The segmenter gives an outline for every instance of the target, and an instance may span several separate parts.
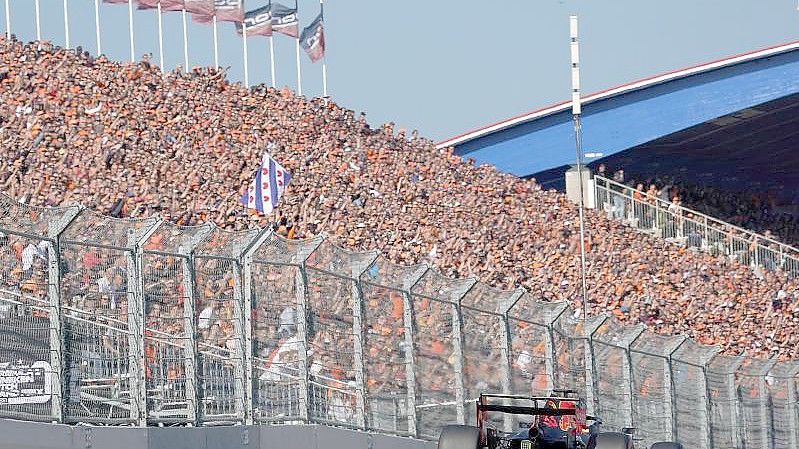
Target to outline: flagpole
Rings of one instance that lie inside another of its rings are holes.
[[[37,41],[39,41],[39,48],[41,48],[41,39],[40,16],[40,0],[35,0],[34,7],[35,5],[35,13],[36,31]]]
[[[297,76],[297,92],[298,96],[302,96],[302,88],[301,65],[300,49],[299,26],[298,3],[299,1],[295,0],[295,14],[297,15],[298,31],[298,36],[296,39],[296,54]]]
[[[68,4],[68,0],[63,0],[64,23],[65,37],[65,48],[70,48],[70,42],[69,23]]]
[[[129,30],[131,62],[135,62],[136,59],[135,54],[134,30],[133,15],[133,0],[128,0],[129,12]]]
[[[5,12],[6,26],[6,30],[7,44],[10,44],[11,36],[11,28],[10,11],[9,0],[5,0]]]
[[[301,68],[300,45],[299,36],[296,40],[296,53],[297,75],[297,90],[298,96],[302,96],[302,85]]]
[[[246,20],[242,22],[243,40],[243,57],[244,79],[245,87],[249,89],[249,82],[248,59],[248,54],[247,31],[247,25]]]
[[[272,88],[276,88],[275,60],[274,51],[273,31],[270,23],[270,35],[268,36],[269,40],[270,60],[270,65]],[[272,21],[272,0],[269,0],[269,8],[270,22]]]
[[[163,39],[163,35],[162,14],[161,0],[159,0],[157,4],[158,25],[159,41],[159,61],[161,69],[162,75],[166,74],[165,73],[164,58]]]
[[[327,81],[327,75],[326,56],[323,52],[322,64],[323,86],[323,96],[325,99],[325,103],[327,103],[328,94]],[[324,34],[324,17],[323,13],[324,5],[324,0],[320,0],[320,14],[322,18],[322,22],[323,32]]]
[[[184,64],[184,73],[188,73],[189,69],[188,48],[187,22],[187,12],[184,6],[182,10],[183,39]]]
[[[213,18],[213,41],[214,59],[215,67],[218,71],[219,68],[218,49],[218,41],[217,18],[215,12]]]
[[[271,63],[270,67],[271,71],[271,76],[272,88],[276,88],[276,77],[275,60],[274,45],[273,36],[269,35],[269,39],[270,59]]]
[[[580,119],[581,113],[580,81],[579,58],[578,19],[573,14],[570,19],[571,54],[572,76],[572,112],[574,124],[577,166],[577,172],[579,179],[579,221],[580,243],[581,281],[582,286],[583,318],[584,323],[587,318],[588,312],[587,282],[586,275],[585,229],[584,206],[584,181],[583,176],[582,153],[581,123]]]
[[[95,22],[96,40],[97,54],[98,56],[102,54],[101,40],[100,33],[100,29],[99,6],[99,0],[94,0],[95,8]]]

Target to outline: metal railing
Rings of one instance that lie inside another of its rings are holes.
[[[799,272],[799,249],[782,243],[772,238],[741,228],[706,215],[647,194],[630,186],[618,183],[600,176],[593,176],[597,207],[605,211],[609,218],[622,220],[640,231],[719,256],[724,256],[744,264],[769,270],[780,269],[795,277]]]
[[[472,423],[476,396],[482,391],[544,395],[556,387],[577,389],[587,400],[590,414],[602,417],[607,428],[635,427],[642,446],[672,438],[692,448],[795,448],[799,439],[798,364],[719,355],[719,350],[685,338],[654,335],[640,326],[628,327],[605,315],[580,320],[566,303],[541,302],[525,290],[500,291],[472,279],[449,279],[425,265],[407,267],[395,265],[376,252],[354,253],[321,238],[289,241],[267,230],[228,233],[210,225],[185,228],[155,220],[117,220],[74,207],[51,209],[28,207],[0,195],[0,417],[51,422],[140,425],[266,423],[318,423],[434,439],[443,423]],[[657,208],[650,220],[669,226],[668,213]],[[501,427],[518,425],[510,418],[495,421]],[[645,220],[650,209],[642,209],[640,219]]]

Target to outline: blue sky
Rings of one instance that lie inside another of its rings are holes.
[[[437,140],[483,125],[570,98],[568,16],[574,13],[580,16],[583,89],[589,93],[643,77],[755,49],[799,39],[799,13],[796,0],[499,0],[494,1],[412,0],[398,1],[328,0],[325,5],[330,95],[340,104],[366,113],[373,124],[389,121]],[[103,53],[120,60],[129,60],[128,13],[126,5],[100,5]],[[94,0],[68,0],[71,42],[95,52]],[[243,79],[241,40],[230,23],[218,26],[221,66],[229,66],[232,79]],[[134,12],[136,54],[153,53],[157,62],[157,19],[153,11]],[[212,27],[189,23],[190,64],[197,65],[213,64]],[[64,41],[63,0],[41,0],[43,37],[61,45]],[[275,42],[278,85],[296,86],[294,41],[278,35]],[[182,29],[180,12],[164,15],[166,68],[182,63]],[[34,0],[8,0],[11,7],[12,31],[25,40],[35,39]],[[269,52],[266,38],[249,39],[250,83],[269,80]],[[303,89],[306,95],[321,95],[321,66],[313,64],[302,54]],[[318,14],[319,3],[314,0],[299,0],[299,15],[304,27]],[[246,0],[248,10],[263,5],[267,0]],[[5,10],[0,27],[5,31]]]

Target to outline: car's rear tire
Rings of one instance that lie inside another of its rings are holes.
[[[438,449],[478,449],[479,443],[479,430],[477,427],[461,425],[449,425],[443,427],[438,442]]]
[[[652,445],[650,449],[684,449],[684,446],[682,444],[674,442],[657,442]]]
[[[629,436],[622,433],[612,432],[601,432],[596,435],[594,439],[595,444],[593,449],[631,449],[630,438]]]

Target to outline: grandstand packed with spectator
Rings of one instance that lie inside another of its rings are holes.
[[[364,250],[379,249],[391,262],[407,265],[425,261],[450,276],[477,276],[485,283],[506,289],[522,285],[534,295],[548,301],[567,300],[581,314],[579,246],[577,208],[560,192],[543,190],[534,180],[524,180],[461,159],[449,150],[436,151],[431,141],[387,123],[373,130],[362,115],[321,99],[308,99],[261,85],[248,89],[226,80],[224,72],[202,67],[163,73],[146,58],[135,64],[124,64],[45,44],[0,40],[0,190],[27,204],[53,206],[76,203],[117,218],[159,216],[183,226],[211,222],[230,231],[270,225],[289,239],[310,237],[323,232],[345,247]],[[690,335],[702,343],[721,345],[728,354],[799,357],[799,282],[778,271],[753,272],[748,266],[682,247],[636,232],[598,212],[589,210],[586,243],[591,313],[607,312],[628,323],[642,322],[660,333]],[[275,216],[261,217],[249,213],[239,201],[268,142],[278,143],[272,154],[293,176]],[[222,348],[229,345],[231,310],[223,303],[211,307],[209,301],[199,307],[201,339]],[[229,297],[230,281],[222,275],[200,279],[204,297]],[[263,341],[291,341],[288,331],[256,327]],[[15,247],[20,278],[39,258]],[[110,290],[123,281],[113,267],[102,267]],[[3,270],[13,270],[14,261],[3,261]]]
[[[775,195],[767,192],[735,192],[706,185],[701,185],[666,175],[657,175],[627,174],[625,184],[670,203],[676,196],[680,201],[682,206],[746,229],[770,236],[783,243],[795,246],[799,243],[799,217],[795,213],[795,208],[790,204],[786,204]],[[615,167],[608,172],[616,172]]]

